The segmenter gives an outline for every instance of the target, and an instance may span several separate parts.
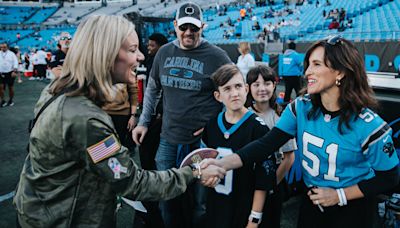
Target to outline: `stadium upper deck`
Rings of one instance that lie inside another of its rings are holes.
[[[275,26],[285,20],[287,24],[280,26],[276,30],[282,40],[296,40],[296,42],[308,42],[320,39],[330,34],[339,32],[348,40],[370,42],[400,40],[400,0],[358,0],[350,1],[332,0],[329,6],[323,4],[323,0],[317,8],[314,0],[310,0],[301,5],[296,5],[294,0],[288,7],[278,0],[274,6],[259,6],[251,5],[252,12],[243,20],[239,20],[239,10],[246,5],[240,5],[231,1],[223,1],[219,6],[227,8],[225,15],[217,15],[216,4],[209,1],[200,0],[199,4],[205,9],[204,14],[207,24],[203,35],[212,43],[223,44],[236,43],[242,41],[254,43],[259,41],[258,37],[264,26],[271,22]],[[25,48],[55,47],[55,39],[60,31],[67,30],[73,33],[78,23],[87,16],[93,14],[124,14],[130,12],[138,12],[143,16],[159,16],[173,18],[173,13],[179,4],[167,3],[160,4],[158,0],[139,0],[137,5],[132,5],[132,1],[108,1],[108,5],[103,5],[98,1],[87,3],[65,3],[61,5],[57,4],[19,3],[0,2],[0,24],[2,28],[0,32],[0,40]],[[323,12],[342,8],[346,11],[345,22],[352,20],[351,28],[347,28],[343,31],[336,29],[329,30],[328,27],[332,20],[323,17]],[[168,23],[163,22],[159,25],[152,24],[144,29],[149,34],[155,31],[173,34],[172,27],[172,22]],[[260,30],[251,29],[256,20],[260,24]],[[229,32],[233,34],[228,38],[224,38],[224,34]],[[228,17],[232,22],[232,26],[227,25]],[[275,12],[272,16],[266,16],[270,11]],[[297,24],[287,23],[297,20]],[[235,32],[239,32],[240,36],[236,36]],[[289,13],[278,13],[288,11]]]

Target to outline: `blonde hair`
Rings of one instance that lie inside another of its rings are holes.
[[[105,15],[95,15],[90,17],[80,24],[74,36],[64,62],[61,76],[54,81],[50,87],[50,93],[55,94],[60,92],[64,89],[70,89],[66,95],[73,96],[84,95],[98,105],[103,105],[106,101],[110,101],[112,92],[113,92],[111,75],[114,70],[114,64],[120,49],[125,39],[135,31],[134,25],[129,21],[121,16]]]
[[[241,53],[242,54],[244,55],[250,53],[251,49],[250,44],[249,42],[240,42],[239,45],[239,49]]]

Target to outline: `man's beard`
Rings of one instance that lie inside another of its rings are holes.
[[[61,45],[61,48],[65,49],[70,47],[70,44],[65,44]]]

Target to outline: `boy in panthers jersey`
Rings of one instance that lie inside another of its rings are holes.
[[[239,149],[248,143],[266,134],[269,129],[259,116],[255,114],[244,106],[246,99],[248,88],[240,71],[235,65],[224,65],[215,72],[212,77],[216,87],[214,95],[217,100],[225,105],[225,110],[208,122],[203,133],[203,141],[208,147],[217,148],[221,157],[234,153]],[[229,228],[232,227],[245,227],[250,219],[257,226],[261,221],[263,202],[258,209],[256,204],[252,209],[253,197],[256,197],[256,192],[263,194],[273,186],[274,186],[276,181],[275,174],[275,170],[267,169],[275,162],[268,160],[263,163],[253,163],[233,171],[229,171],[224,179],[214,189],[210,189],[208,195],[206,213],[207,227]]]

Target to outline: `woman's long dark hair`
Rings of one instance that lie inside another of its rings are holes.
[[[277,77],[277,75],[273,69],[267,66],[263,65],[259,65],[250,69],[247,75],[247,76],[246,80],[249,86],[249,92],[247,96],[247,100],[245,105],[246,107],[250,107],[257,112],[260,112],[254,105],[255,100],[254,99],[251,92],[251,84],[253,84],[258,78],[260,75],[266,81],[271,81],[275,84]],[[277,114],[279,115],[281,110],[280,106],[276,103],[277,96],[276,95],[276,85],[275,88],[271,97],[269,101],[269,106],[274,109]]]
[[[343,123],[348,129],[352,129],[349,124],[352,116],[355,120],[363,108],[369,108],[374,109],[378,108],[378,103],[374,97],[374,93],[372,89],[368,84],[368,81],[363,59],[353,44],[349,41],[342,38],[339,38],[336,43],[332,44],[328,43],[327,40],[322,40],[317,42],[310,47],[305,55],[304,66],[305,72],[310,64],[309,61],[310,55],[319,47],[323,47],[325,51],[324,60],[325,65],[330,68],[344,74],[344,76],[340,81],[338,102],[340,107],[340,116],[338,129],[341,134],[343,133]],[[310,95],[312,101],[313,107],[308,114],[308,118],[315,118],[321,110],[322,105],[320,93]]]

